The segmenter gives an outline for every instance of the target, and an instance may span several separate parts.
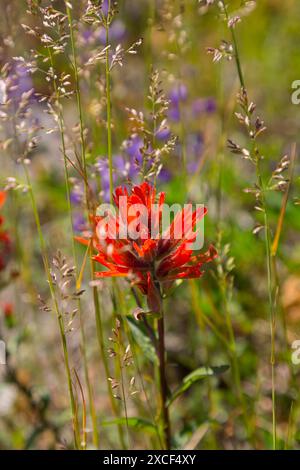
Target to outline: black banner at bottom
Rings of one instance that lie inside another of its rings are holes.
[[[18,465],[22,468],[29,464],[32,470],[35,466],[50,465],[64,462],[72,468],[85,468],[92,469],[103,468],[111,466],[116,467],[130,468],[134,469],[143,466],[153,467],[158,465],[169,466],[189,467],[211,465],[215,466],[241,464],[254,464],[258,463],[269,465],[273,462],[277,465],[281,463],[285,466],[296,463],[298,458],[297,452],[289,451],[188,451],[148,451],[144,450],[136,451],[93,451],[0,451],[1,469],[7,460],[8,465]]]

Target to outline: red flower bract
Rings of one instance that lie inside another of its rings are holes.
[[[6,267],[11,250],[11,240],[7,232],[1,229],[4,222],[4,218],[0,215],[0,271],[1,271]],[[0,209],[1,209],[5,202],[6,197],[6,193],[4,191],[0,191]]]
[[[163,204],[165,199],[165,193],[159,193],[156,199],[156,189],[145,181],[142,185],[134,186],[129,194],[126,188],[118,187],[115,192],[114,201],[118,211],[116,215],[111,214],[107,217],[91,216],[95,228],[92,240],[94,248],[97,252],[93,259],[108,269],[95,274],[100,278],[109,277],[128,277],[133,285],[136,285],[147,298],[149,308],[154,311],[158,311],[160,307],[161,290],[169,288],[176,279],[184,279],[199,278],[203,273],[202,266],[216,257],[216,249],[212,246],[204,253],[199,253],[191,249],[191,244],[196,240],[197,233],[194,229],[197,223],[208,212],[202,206],[191,213],[185,208],[176,214],[168,229],[161,234],[157,228],[160,224]],[[130,210],[136,204],[145,207],[146,215],[139,224],[138,237],[132,237],[129,227],[126,238],[120,237],[125,221],[128,228],[139,216],[135,210]],[[153,229],[153,213],[156,227],[156,236],[151,239],[151,227]],[[87,245],[90,240],[82,237],[77,237],[78,241]],[[122,197],[126,197],[126,206],[120,203]],[[181,238],[175,237],[178,232],[183,233]],[[179,232],[181,227],[185,228]]]

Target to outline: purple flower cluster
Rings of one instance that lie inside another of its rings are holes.
[[[129,158],[130,164],[130,170],[129,175],[130,179],[134,181],[138,173],[138,168],[142,163],[142,156],[141,149],[143,146],[143,140],[138,136],[136,136],[131,139],[125,141],[125,152]],[[167,140],[171,134],[170,129],[167,127],[157,132],[156,137],[160,140]],[[159,173],[158,177],[161,182],[165,182],[169,181],[171,176],[170,172],[166,169],[162,168]]]
[[[133,182],[137,180],[139,167],[142,163],[142,156],[141,149],[143,146],[143,140],[138,136],[134,136],[133,138],[126,140],[123,144],[123,148],[124,154],[117,154],[113,156],[113,179],[114,185],[123,183],[129,179]],[[110,198],[110,183],[108,159],[104,158],[98,158],[95,167],[96,172],[101,176],[101,195],[104,201],[108,202]]]
[[[204,113],[208,114],[213,113],[216,111],[216,103],[214,99],[210,97],[208,98],[199,98],[195,100],[192,104],[192,108],[193,116],[197,116]]]
[[[168,97],[169,99],[169,103],[168,118],[170,122],[177,123],[182,119],[187,123],[189,123],[190,118],[195,119],[202,115],[206,115],[214,113],[216,110],[216,102],[212,97],[204,98],[197,98],[191,103],[188,102],[188,90],[184,84],[179,84],[171,90]],[[200,158],[204,148],[203,136],[200,131],[189,131],[186,138],[187,170],[190,173],[194,173],[198,167]],[[171,129],[167,128],[157,135],[158,138],[163,140],[168,138]],[[178,144],[175,149],[175,153],[179,158],[182,154],[182,149],[181,144]],[[189,130],[189,125],[185,127]]]
[[[169,105],[168,116],[169,120],[175,122],[179,122],[181,118],[182,109],[185,102],[187,102],[188,96],[188,92],[186,86],[183,84],[179,84],[170,91],[169,96]],[[210,98],[198,98],[192,102],[191,109],[193,117],[197,117],[202,114],[208,114],[212,113],[216,111],[216,104],[214,98],[208,97]]]
[[[179,85],[173,88],[169,94],[169,100],[170,104],[168,112],[168,117],[171,121],[175,122],[179,122],[181,117],[181,104],[187,100],[188,94],[186,86],[182,84],[179,84]]]
[[[188,157],[187,166],[187,171],[190,173],[194,173],[197,169],[199,164],[199,160],[202,154],[204,145],[202,133],[200,132],[194,132],[196,133],[192,133],[187,136],[187,153]]]
[[[82,213],[81,207],[83,202],[84,196],[84,189],[83,184],[79,183],[78,184],[74,184],[74,185],[70,193],[70,200],[71,204],[75,209],[72,214],[73,220],[73,228],[75,232],[79,233],[84,230],[85,226],[86,226],[86,222]]]
[[[112,23],[109,29],[109,41],[112,42],[119,42],[125,38],[126,36],[126,28],[124,24],[120,19],[115,19]],[[100,44],[105,45],[106,43],[106,32],[105,27],[101,26],[96,30],[95,37],[100,43]]]
[[[96,30],[88,29],[84,29],[81,34],[81,38],[84,45],[95,45],[99,44],[104,45],[106,44],[106,31],[105,27],[101,25]],[[118,43],[125,38],[127,33],[125,24],[122,20],[117,18],[112,21],[109,27],[108,38],[110,43]],[[102,11],[105,17],[108,14],[109,4],[108,0],[104,0],[102,6]]]
[[[32,80],[27,67],[24,63],[18,61],[12,68],[9,74],[9,80],[10,84],[9,89],[9,96],[19,102],[23,93],[27,92],[33,88]]]
[[[31,77],[27,67],[23,62],[15,62],[9,66],[8,72],[6,78],[0,80],[1,84],[0,97],[0,103],[5,104],[8,100],[12,100],[15,104],[17,106],[21,100],[23,93],[27,92],[33,89],[33,85]]]

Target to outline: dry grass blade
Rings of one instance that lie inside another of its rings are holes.
[[[280,238],[283,226],[286,209],[293,178],[297,149],[296,143],[293,143],[291,151],[290,164],[290,168],[288,181],[285,192],[283,197],[281,209],[274,238],[272,245],[271,252],[273,257],[276,256],[278,248]]]

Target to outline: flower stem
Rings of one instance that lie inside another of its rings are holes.
[[[163,310],[161,307],[161,316],[158,320],[158,348],[159,372],[160,388],[161,410],[161,416],[163,435],[164,446],[165,450],[170,450],[171,446],[171,434],[169,414],[169,410],[167,404],[168,389],[166,377],[166,362],[165,339],[164,316]]]

